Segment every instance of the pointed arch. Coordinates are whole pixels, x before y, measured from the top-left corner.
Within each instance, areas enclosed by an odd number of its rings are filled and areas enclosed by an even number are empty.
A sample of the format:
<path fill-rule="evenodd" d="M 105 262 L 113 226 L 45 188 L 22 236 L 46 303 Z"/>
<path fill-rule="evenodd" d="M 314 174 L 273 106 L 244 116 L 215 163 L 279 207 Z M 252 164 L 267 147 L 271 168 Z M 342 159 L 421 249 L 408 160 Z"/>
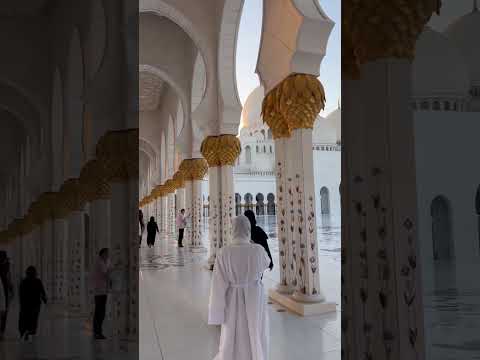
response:
<path fill-rule="evenodd" d="M 454 256 L 454 246 L 452 236 L 452 221 L 451 206 L 449 201 L 444 195 L 439 195 L 432 200 L 431 205 L 432 229 L 432 236 L 433 256 L 434 260 L 451 260 Z"/>
<path fill-rule="evenodd" d="M 325 215 L 330 214 L 330 196 L 329 191 L 327 187 L 322 187 L 320 191 L 321 209 L 321 214 Z"/>

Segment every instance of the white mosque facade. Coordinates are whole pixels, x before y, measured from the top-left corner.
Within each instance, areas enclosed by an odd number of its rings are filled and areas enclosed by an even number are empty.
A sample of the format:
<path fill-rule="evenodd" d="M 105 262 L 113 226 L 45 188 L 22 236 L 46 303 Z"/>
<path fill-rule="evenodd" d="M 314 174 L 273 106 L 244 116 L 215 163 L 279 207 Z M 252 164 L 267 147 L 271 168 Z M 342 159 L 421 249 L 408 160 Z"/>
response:
<path fill-rule="evenodd" d="M 422 246 L 421 253 L 426 264 L 435 264 L 434 260 L 479 258 L 480 254 L 480 166 L 472 166 L 478 163 L 480 148 L 478 137 L 480 133 L 480 47 L 473 46 L 480 31 L 480 11 L 475 10 L 455 21 L 442 33 L 427 26 L 418 40 L 412 75 L 413 84 L 411 104 L 414 114 L 416 151 L 419 234 Z M 267 125 L 263 123 L 261 115 L 262 88 L 258 87 L 248 97 L 243 108 L 239 136 L 243 148 L 235 169 L 236 214 L 250 207 L 258 214 L 274 214 L 275 186 L 274 141 Z M 314 166 L 317 214 L 328 215 L 329 225 L 340 225 L 341 129 L 341 111 L 340 107 L 324 117 L 318 116 L 313 133 Z M 205 215 L 208 216 L 208 179 L 203 184 Z M 460 146 L 457 138 L 465 139 Z M 455 146 L 450 145 L 454 139 Z"/>
<path fill-rule="evenodd" d="M 271 131 L 262 119 L 261 110 L 264 92 L 262 87 L 257 87 L 248 97 L 243 108 L 239 134 L 242 150 L 234 170 L 235 202 L 235 214 L 239 214 L 248 209 L 254 210 L 257 215 L 275 215 L 275 193 L 276 189 L 275 176 L 275 146 Z M 340 135 L 341 109 L 339 107 L 325 117 L 318 116 L 313 132 L 314 169 L 317 213 L 322 215 L 322 220 L 327 221 L 329 225 L 340 226 L 340 200 L 341 148 Z M 206 179 L 203 185 L 205 215 L 208 215 L 208 180 Z"/>
<path fill-rule="evenodd" d="M 417 189 L 419 224 L 419 234 L 422 246 L 421 251 L 425 264 L 435 264 L 435 260 L 453 260 L 457 263 L 477 259 L 480 255 L 480 168 L 479 164 L 480 144 L 478 137 L 480 133 L 480 48 L 477 44 L 480 31 L 480 12 L 475 5 L 473 11 L 451 23 L 442 33 L 427 27 L 417 42 L 416 57 L 413 68 L 413 91 L 412 106 L 414 110 L 416 146 Z"/>

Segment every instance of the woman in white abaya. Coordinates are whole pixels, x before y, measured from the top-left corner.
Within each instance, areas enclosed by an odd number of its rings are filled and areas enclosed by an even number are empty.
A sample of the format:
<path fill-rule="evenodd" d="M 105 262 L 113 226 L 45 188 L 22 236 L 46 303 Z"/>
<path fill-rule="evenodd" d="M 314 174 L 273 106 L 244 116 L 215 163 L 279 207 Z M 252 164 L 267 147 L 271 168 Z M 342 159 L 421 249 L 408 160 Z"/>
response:
<path fill-rule="evenodd" d="M 251 236 L 250 223 L 247 217 L 240 215 L 233 220 L 233 241 L 217 253 L 212 280 L 209 307 L 209 325 L 221 325 L 221 331 L 219 351 L 214 360 L 268 360 L 269 343 L 267 304 L 267 300 L 261 278 L 264 271 L 269 267 L 270 259 L 262 246 L 250 242 Z"/>

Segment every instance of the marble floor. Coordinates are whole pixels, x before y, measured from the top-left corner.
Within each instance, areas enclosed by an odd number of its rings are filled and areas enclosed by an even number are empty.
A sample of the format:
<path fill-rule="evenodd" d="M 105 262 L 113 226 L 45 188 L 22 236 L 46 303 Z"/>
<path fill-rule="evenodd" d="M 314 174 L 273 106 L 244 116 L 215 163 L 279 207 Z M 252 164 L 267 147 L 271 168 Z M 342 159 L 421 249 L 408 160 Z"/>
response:
<path fill-rule="evenodd" d="M 209 287 L 211 274 L 205 267 L 207 256 L 207 224 L 205 224 L 205 249 L 196 250 L 187 248 L 177 249 L 174 239 L 159 238 L 154 249 L 141 248 L 140 285 L 140 360 L 192 360 L 212 360 L 216 353 L 220 331 L 219 327 L 207 325 Z M 336 313 L 302 318 L 274 304 L 269 304 L 271 349 L 271 360 L 313 359 L 326 360 L 340 360 L 340 310 Z M 321 271 L 322 288 L 328 301 L 340 303 L 340 235 L 338 227 L 329 226 L 327 221 L 319 230 Z M 278 248 L 276 238 L 274 217 L 264 217 L 259 219 L 259 225 L 265 229 L 270 238 L 269 242 L 275 263 L 278 258 Z M 278 280 L 278 268 L 265 273 L 264 281 L 266 288 L 275 286 Z"/>
<path fill-rule="evenodd" d="M 424 274 L 423 278 L 424 290 L 425 325 L 427 349 L 427 360 L 476 360 L 480 359 L 480 283 L 477 278 L 480 273 L 480 260 L 464 262 L 438 262 L 431 264 L 424 264 Z"/>
<path fill-rule="evenodd" d="M 132 350 L 128 353 L 120 349 L 119 345 L 110 340 L 102 341 L 94 341 L 85 318 L 72 317 L 68 316 L 56 306 L 52 305 L 43 306 L 40 316 L 38 333 L 32 341 L 28 342 L 20 341 L 17 329 L 18 319 L 18 306 L 13 304 L 9 314 L 5 339 L 0 344 L 0 359 L 5 360 L 105 360 L 109 359 L 128 360 L 138 359 L 138 350 Z M 111 339 L 111 331 L 108 320 L 106 320 L 105 333 L 107 337 Z"/>

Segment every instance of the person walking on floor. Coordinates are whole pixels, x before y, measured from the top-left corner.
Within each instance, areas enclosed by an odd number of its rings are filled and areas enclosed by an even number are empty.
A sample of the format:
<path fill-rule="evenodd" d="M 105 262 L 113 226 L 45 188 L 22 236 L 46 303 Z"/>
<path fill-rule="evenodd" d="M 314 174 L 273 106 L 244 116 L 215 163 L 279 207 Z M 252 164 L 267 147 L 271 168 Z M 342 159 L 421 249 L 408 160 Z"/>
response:
<path fill-rule="evenodd" d="M 110 279 L 110 275 L 109 248 L 104 248 L 100 250 L 97 261 L 95 265 L 93 282 L 95 306 L 93 323 L 94 337 L 98 340 L 106 339 L 103 333 L 103 324 L 106 312 L 106 307 L 111 280 Z"/>
<path fill-rule="evenodd" d="M 13 286 L 11 278 L 10 265 L 9 260 L 5 251 L 0 251 L 0 287 L 2 288 L 5 302 L 3 310 L 0 310 L 0 341 L 3 340 L 5 331 L 8 314 L 9 305 L 13 296 Z"/>
<path fill-rule="evenodd" d="M 41 308 L 41 303 L 47 304 L 47 298 L 42 281 L 37 276 L 37 269 L 33 266 L 29 266 L 26 271 L 26 277 L 21 282 L 19 292 L 20 307 L 19 322 L 19 330 L 21 338 L 28 342 L 30 336 L 36 335 L 38 324 L 38 320 Z"/>
<path fill-rule="evenodd" d="M 255 213 L 251 210 L 245 210 L 244 215 L 249 219 L 251 226 L 251 240 L 255 243 L 260 245 L 264 248 L 270 259 L 270 263 L 269 267 L 270 271 L 272 270 L 274 265 L 267 241 L 268 237 L 262 228 L 257 225 L 256 220 Z"/>
<path fill-rule="evenodd" d="M 249 220 L 243 214 L 233 219 L 233 239 L 231 243 L 224 247 L 217 253 L 210 291 L 208 323 L 212 325 L 221 325 L 221 330 L 219 351 L 214 360 L 269 360 L 269 340 L 267 298 L 261 278 L 264 271 L 268 268 L 270 261 L 263 247 L 257 244 L 251 243 L 251 229 Z"/>
<path fill-rule="evenodd" d="M 150 219 L 149 223 L 147 225 L 147 244 L 149 248 L 153 247 L 155 243 L 156 234 L 159 233 L 159 229 L 157 224 L 155 221 L 153 215 Z"/>
<path fill-rule="evenodd" d="M 4 314 L 6 320 L 7 306 L 7 302 L 8 302 L 7 298 L 7 294 L 3 286 L 0 286 L 0 315 L 2 319 L 2 325 L 3 323 Z M 3 330 L 0 334 L 0 341 L 3 340 L 4 335 L 4 331 L 6 329 L 3 329 Z"/>
<path fill-rule="evenodd" d="M 176 220 L 176 224 L 178 231 L 178 247 L 183 247 L 183 244 L 184 230 L 186 226 L 186 222 L 185 211 L 183 208 L 177 216 Z"/>

